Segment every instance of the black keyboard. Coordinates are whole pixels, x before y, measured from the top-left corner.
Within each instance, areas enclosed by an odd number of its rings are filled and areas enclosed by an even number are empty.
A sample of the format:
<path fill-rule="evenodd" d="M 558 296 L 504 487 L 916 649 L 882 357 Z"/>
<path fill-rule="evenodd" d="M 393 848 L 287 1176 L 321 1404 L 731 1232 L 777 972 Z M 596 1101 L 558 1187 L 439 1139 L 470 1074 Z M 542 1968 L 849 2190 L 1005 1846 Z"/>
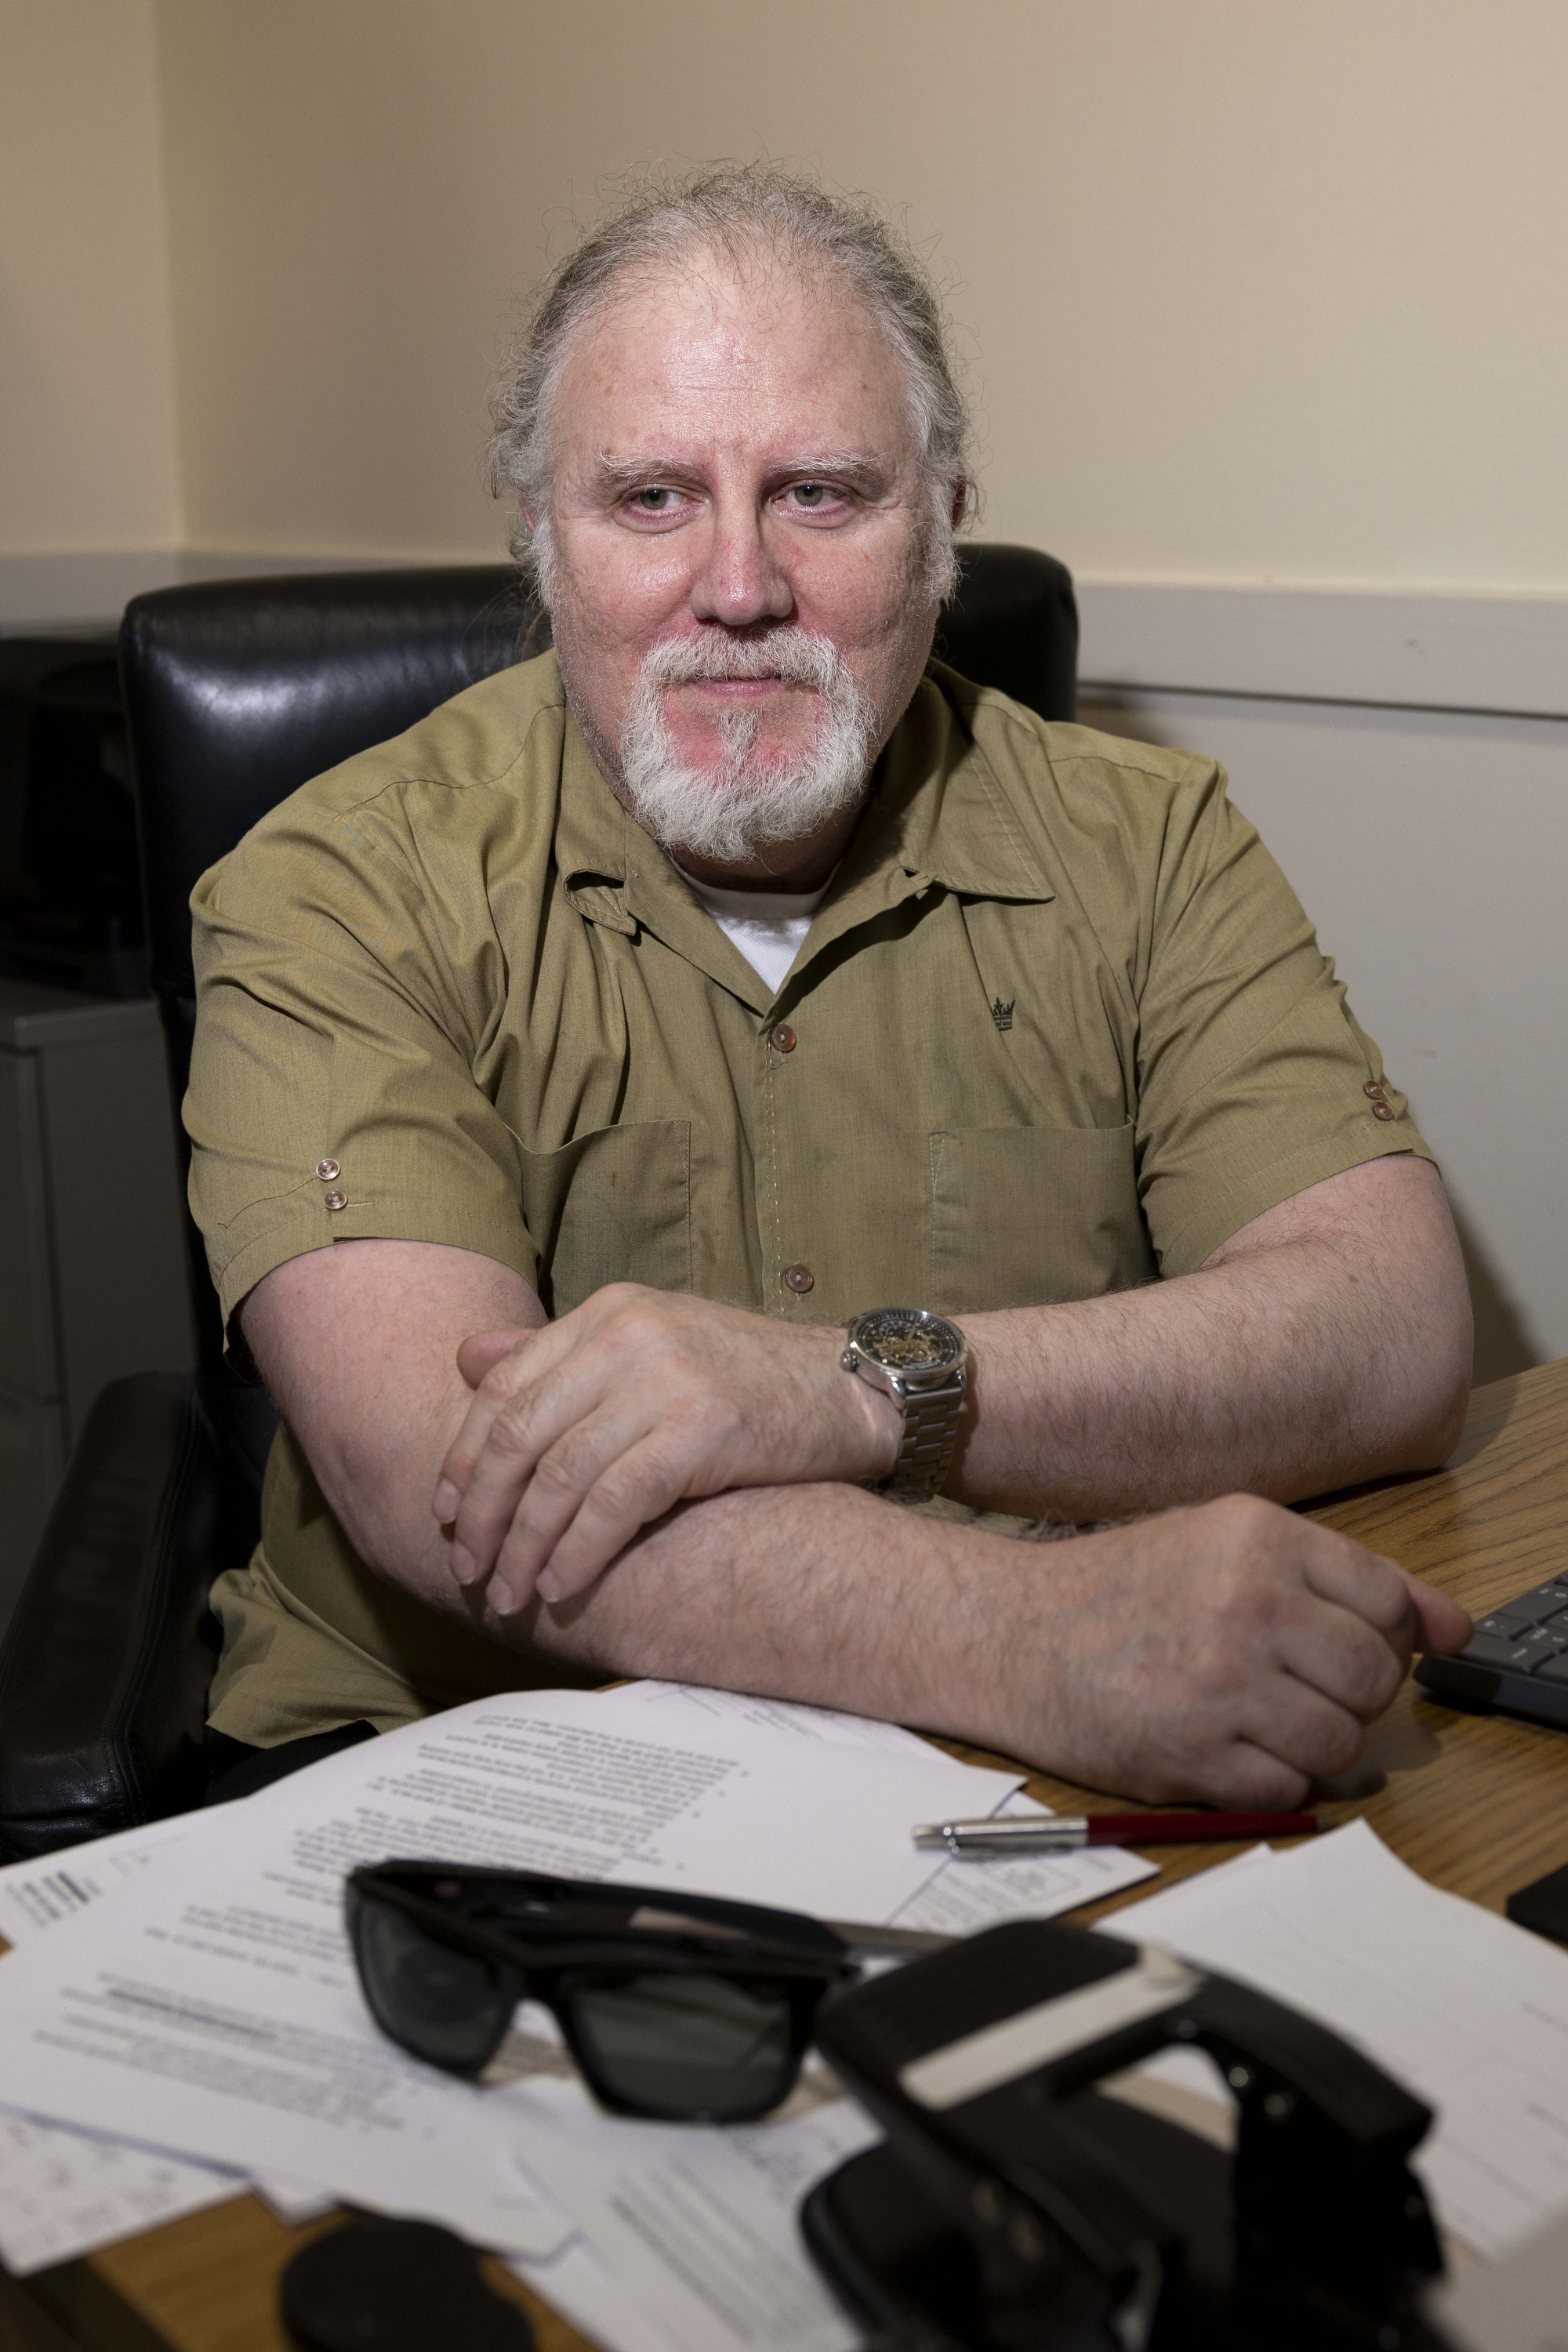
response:
<path fill-rule="evenodd" d="M 1440 1697 L 1568 1727 L 1568 1574 L 1521 1592 L 1480 1620 L 1467 1648 L 1448 1657 L 1425 1657 L 1415 1668 L 1415 1681 Z"/>

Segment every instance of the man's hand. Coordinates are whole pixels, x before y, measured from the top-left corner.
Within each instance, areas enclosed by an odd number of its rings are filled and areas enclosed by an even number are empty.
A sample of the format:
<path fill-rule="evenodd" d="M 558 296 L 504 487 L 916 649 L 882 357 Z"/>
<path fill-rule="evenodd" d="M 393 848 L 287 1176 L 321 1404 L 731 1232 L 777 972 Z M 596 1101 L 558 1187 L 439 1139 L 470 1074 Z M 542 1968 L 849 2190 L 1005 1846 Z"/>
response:
<path fill-rule="evenodd" d="M 892 1469 L 900 1433 L 898 1406 L 841 1369 L 842 1333 L 831 1328 L 801 1328 L 707 1301 L 626 1284 L 608 1286 L 545 1329 L 473 1334 L 459 1349 L 458 1367 L 476 1394 L 458 1437 L 446 1454 L 433 1502 L 437 1518 L 452 1526 L 451 1570 L 463 1586 L 489 1585 L 489 1604 L 503 1616 L 521 1608 L 536 1593 L 555 1604 L 585 1590 L 639 1531 L 681 1501 L 746 1486 L 873 1479 Z"/>
<path fill-rule="evenodd" d="M 1469 1639 L 1471 1622 L 1460 1607 L 1381 1556 L 1265 1501 L 1237 1495 L 1031 1556 L 1041 1583 L 1033 1639 L 1021 1639 L 1015 1589 L 998 1599 L 1011 1634 L 998 1665 L 1009 1691 L 1008 1714 L 995 1727 L 994 1744 L 1091 1786 L 1127 1792 L 1149 1801 L 1196 1799 L 1221 1806 L 1289 1808 L 1301 1802 L 1313 1780 L 1346 1771 L 1360 1755 L 1365 1727 L 1391 1704 L 1415 1649 L 1455 1650 Z"/>

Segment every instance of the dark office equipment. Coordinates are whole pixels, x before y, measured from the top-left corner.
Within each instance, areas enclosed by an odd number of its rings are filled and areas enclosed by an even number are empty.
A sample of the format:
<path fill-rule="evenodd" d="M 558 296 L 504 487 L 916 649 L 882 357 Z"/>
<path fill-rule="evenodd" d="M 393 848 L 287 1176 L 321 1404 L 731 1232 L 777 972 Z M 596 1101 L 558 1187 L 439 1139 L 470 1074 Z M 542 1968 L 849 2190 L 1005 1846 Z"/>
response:
<path fill-rule="evenodd" d="M 1552 1940 L 1568 1946 L 1568 1865 L 1564 1865 L 1520 1889 L 1507 1897 L 1506 1913 L 1510 1920 Z"/>
<path fill-rule="evenodd" d="M 0 1636 L 2 1640 L 68 1462 L 98 1393 L 112 1380 L 155 1366 L 184 1372 L 192 1363 L 192 1330 L 184 1234 L 161 1026 L 152 1002 L 108 999 L 0 975 Z"/>
<path fill-rule="evenodd" d="M 216 1304 L 195 1229 L 189 1235 L 200 1360 L 194 1384 L 157 1374 L 111 1386 L 96 1405 L 44 1536 L 0 1657 L 0 1848 L 35 1854 L 184 1809 L 198 1801 L 213 1627 L 205 1599 L 214 1574 L 245 1561 L 254 1543 L 273 1409 L 263 1392 L 241 1386 L 224 1365 Z M 186 1087 L 195 1012 L 188 896 L 197 877 L 271 807 L 311 776 L 409 726 L 461 688 L 548 644 L 547 623 L 505 566 L 242 580 L 164 590 L 135 599 L 126 611 L 120 642 L 143 879 L 150 977 L 163 1016 L 176 1102 Z M 942 653 L 973 679 L 1002 688 L 1052 719 L 1073 717 L 1078 621 L 1069 574 L 1051 558 L 1027 549 L 967 549 L 957 594 L 941 621 Z"/>
<path fill-rule="evenodd" d="M 0 973 L 108 997 L 144 997 L 148 992 L 142 903 L 123 704 L 112 629 L 99 627 L 0 638 Z"/>
<path fill-rule="evenodd" d="M 462 2352 L 532 2352 L 534 2335 L 525 2312 L 492 2289 L 481 2272 L 482 2252 L 441 2226 L 419 2221 L 360 2216 L 312 2240 L 291 2257 L 279 2282 L 279 2314 L 291 2341 L 311 2352 L 427 2352 L 435 2344 L 462 2347 Z"/>
<path fill-rule="evenodd" d="M 1451 1656 L 1425 1656 L 1417 1665 L 1415 1679 L 1437 1697 L 1475 1712 L 1500 1712 L 1561 1727 L 1568 1727 L 1568 1576 L 1567 1572 L 1521 1592 L 1479 1621 L 1469 1644 Z"/>
<path fill-rule="evenodd" d="M 1163 1950 L 1051 1923 L 1019 1920 L 831 1998 L 818 2013 L 817 2047 L 888 2134 L 884 2144 L 849 2160 L 807 2199 L 801 2222 L 813 2256 L 857 2325 L 880 2345 L 926 2352 L 1301 2352 L 1392 2345 L 1409 2352 L 1440 2342 L 1419 2315 L 1421 2291 L 1442 2269 L 1433 2217 L 1408 2159 L 1432 2123 L 1430 2111 L 1333 2032 L 1268 1997 Z M 1107 2079 L 1171 2046 L 1205 2051 L 1236 2092 L 1235 2156 L 1098 2087 Z"/>

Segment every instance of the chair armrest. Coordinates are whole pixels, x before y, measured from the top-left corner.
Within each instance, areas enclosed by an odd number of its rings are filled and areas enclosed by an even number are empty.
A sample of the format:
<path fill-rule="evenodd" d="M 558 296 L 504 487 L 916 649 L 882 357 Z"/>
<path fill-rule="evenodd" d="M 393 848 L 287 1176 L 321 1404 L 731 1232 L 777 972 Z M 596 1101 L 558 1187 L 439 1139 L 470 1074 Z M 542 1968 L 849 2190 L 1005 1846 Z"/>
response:
<path fill-rule="evenodd" d="M 177 1812 L 200 1801 L 206 1704 L 218 1637 L 206 1603 L 214 1576 L 247 1559 L 258 1526 L 259 1462 L 273 1409 L 263 1393 L 234 1390 L 214 1397 L 199 1380 L 154 1371 L 115 1381 L 100 1394 L 88 1417 L 0 1653 L 0 1844 L 13 1857 L 37 1854 Z"/>

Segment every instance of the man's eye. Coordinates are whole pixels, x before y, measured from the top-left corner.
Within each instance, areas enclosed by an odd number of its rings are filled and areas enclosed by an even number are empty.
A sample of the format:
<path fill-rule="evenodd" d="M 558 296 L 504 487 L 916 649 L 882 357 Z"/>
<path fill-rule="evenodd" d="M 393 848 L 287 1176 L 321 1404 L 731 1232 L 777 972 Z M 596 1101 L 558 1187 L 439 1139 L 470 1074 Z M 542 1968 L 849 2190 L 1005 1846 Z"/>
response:
<path fill-rule="evenodd" d="M 639 490 L 635 496 L 634 504 L 637 510 L 651 514 L 660 514 L 669 511 L 678 495 L 669 488 L 655 486 Z"/>
<path fill-rule="evenodd" d="M 829 499 L 831 493 L 826 486 L 814 483 L 805 483 L 795 486 L 793 494 L 798 505 L 809 509 L 818 509 Z"/>

